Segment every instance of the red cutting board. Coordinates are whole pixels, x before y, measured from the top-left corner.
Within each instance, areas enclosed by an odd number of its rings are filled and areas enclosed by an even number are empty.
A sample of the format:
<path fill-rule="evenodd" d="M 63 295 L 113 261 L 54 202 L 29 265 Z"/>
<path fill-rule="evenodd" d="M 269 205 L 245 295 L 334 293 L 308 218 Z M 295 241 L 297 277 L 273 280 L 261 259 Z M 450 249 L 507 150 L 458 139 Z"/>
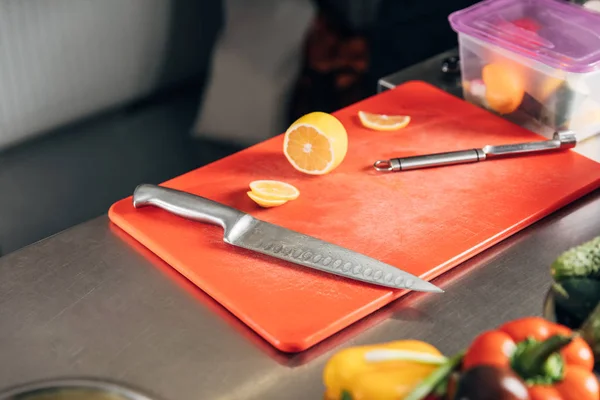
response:
<path fill-rule="evenodd" d="M 371 168 L 376 159 L 473 148 L 488 144 L 499 144 L 538 140 L 543 138 L 422 82 L 410 82 L 334 113 L 345 126 L 349 135 L 349 148 L 346 159 L 336 170 L 325 176 L 306 176 L 294 170 L 282 154 L 282 135 L 166 182 L 165 186 L 197 194 L 239 209 L 261 219 L 355 250 L 430 280 L 555 210 L 600 186 L 600 164 L 571 151 L 396 173 L 378 173 Z M 275 347 L 286 352 L 298 352 L 308 348 L 406 293 L 372 286 L 287 263 L 222 243 L 223 231 L 218 227 L 185 220 L 153 207 L 135 210 L 128 198 L 114 204 L 109 211 L 110 219 L 225 307 Z M 298 199 L 276 208 L 260 209 L 246 196 L 249 182 L 258 179 L 274 179 L 286 181 L 298 187 L 302 194 Z M 410 115 L 413 119 L 407 128 L 394 132 L 378 132 L 363 128 L 356 117 L 359 110 L 381 113 Z"/>

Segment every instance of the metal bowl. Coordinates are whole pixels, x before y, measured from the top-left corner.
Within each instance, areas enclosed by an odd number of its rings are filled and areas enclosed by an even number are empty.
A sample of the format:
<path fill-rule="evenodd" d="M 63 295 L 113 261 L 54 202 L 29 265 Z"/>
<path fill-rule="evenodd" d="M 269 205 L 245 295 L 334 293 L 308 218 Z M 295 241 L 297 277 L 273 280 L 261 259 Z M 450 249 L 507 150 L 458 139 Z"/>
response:
<path fill-rule="evenodd" d="M 110 382 L 91 379 L 59 379 L 57 380 L 39 381 L 11 388 L 0 393 L 0 400 L 157 400 L 130 388 L 124 386 L 120 384 Z"/>
<path fill-rule="evenodd" d="M 552 289 L 549 289 L 545 297 L 543 305 L 543 317 L 548 320 L 553 322 L 557 322 L 555 308 L 555 304 L 554 297 L 552 293 Z"/>
<path fill-rule="evenodd" d="M 559 307 L 557 307 L 553 293 L 551 287 L 548 291 L 544 300 L 542 314 L 544 318 L 548 320 L 565 326 L 569 328 L 574 330 L 578 329 L 584 321 L 578 320 L 564 311 Z"/>

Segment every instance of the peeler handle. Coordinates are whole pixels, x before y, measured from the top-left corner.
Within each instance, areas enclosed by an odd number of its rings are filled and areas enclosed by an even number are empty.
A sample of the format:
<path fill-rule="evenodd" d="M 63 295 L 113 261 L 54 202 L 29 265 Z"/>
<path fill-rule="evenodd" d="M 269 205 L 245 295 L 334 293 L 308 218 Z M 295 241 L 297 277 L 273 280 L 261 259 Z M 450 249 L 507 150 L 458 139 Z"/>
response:
<path fill-rule="evenodd" d="M 470 163 L 485 160 L 486 154 L 480 149 L 465 150 L 407 157 L 403 158 L 396 158 L 388 160 L 380 160 L 375 162 L 374 168 L 379 171 L 385 171 L 392 172 L 417 169 L 457 164 Z"/>

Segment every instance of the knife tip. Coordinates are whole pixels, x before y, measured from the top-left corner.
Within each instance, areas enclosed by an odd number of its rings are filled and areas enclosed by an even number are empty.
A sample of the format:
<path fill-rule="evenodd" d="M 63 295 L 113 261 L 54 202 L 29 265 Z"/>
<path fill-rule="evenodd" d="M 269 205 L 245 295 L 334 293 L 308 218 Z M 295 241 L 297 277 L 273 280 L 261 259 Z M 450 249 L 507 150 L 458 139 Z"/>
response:
<path fill-rule="evenodd" d="M 425 281 L 420 281 L 416 283 L 415 284 L 411 289 L 414 290 L 426 292 L 437 293 L 444 293 L 445 291 L 429 282 Z"/>

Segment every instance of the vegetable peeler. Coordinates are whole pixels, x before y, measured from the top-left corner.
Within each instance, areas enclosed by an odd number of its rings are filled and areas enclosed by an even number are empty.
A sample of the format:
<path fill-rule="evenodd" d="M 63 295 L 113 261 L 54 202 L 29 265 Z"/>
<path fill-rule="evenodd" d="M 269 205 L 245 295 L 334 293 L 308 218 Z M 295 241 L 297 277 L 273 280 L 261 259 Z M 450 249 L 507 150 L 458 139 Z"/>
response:
<path fill-rule="evenodd" d="M 385 160 L 379 160 L 374 163 L 374 167 L 377 171 L 392 172 L 459 164 L 479 162 L 491 158 L 514 155 L 526 154 L 567 149 L 575 147 L 577 142 L 575 133 L 571 131 L 563 131 L 561 132 L 555 132 L 552 139 L 543 141 L 514 144 L 500 145 L 495 146 L 491 145 L 487 145 L 482 148 L 415 156 Z"/>

